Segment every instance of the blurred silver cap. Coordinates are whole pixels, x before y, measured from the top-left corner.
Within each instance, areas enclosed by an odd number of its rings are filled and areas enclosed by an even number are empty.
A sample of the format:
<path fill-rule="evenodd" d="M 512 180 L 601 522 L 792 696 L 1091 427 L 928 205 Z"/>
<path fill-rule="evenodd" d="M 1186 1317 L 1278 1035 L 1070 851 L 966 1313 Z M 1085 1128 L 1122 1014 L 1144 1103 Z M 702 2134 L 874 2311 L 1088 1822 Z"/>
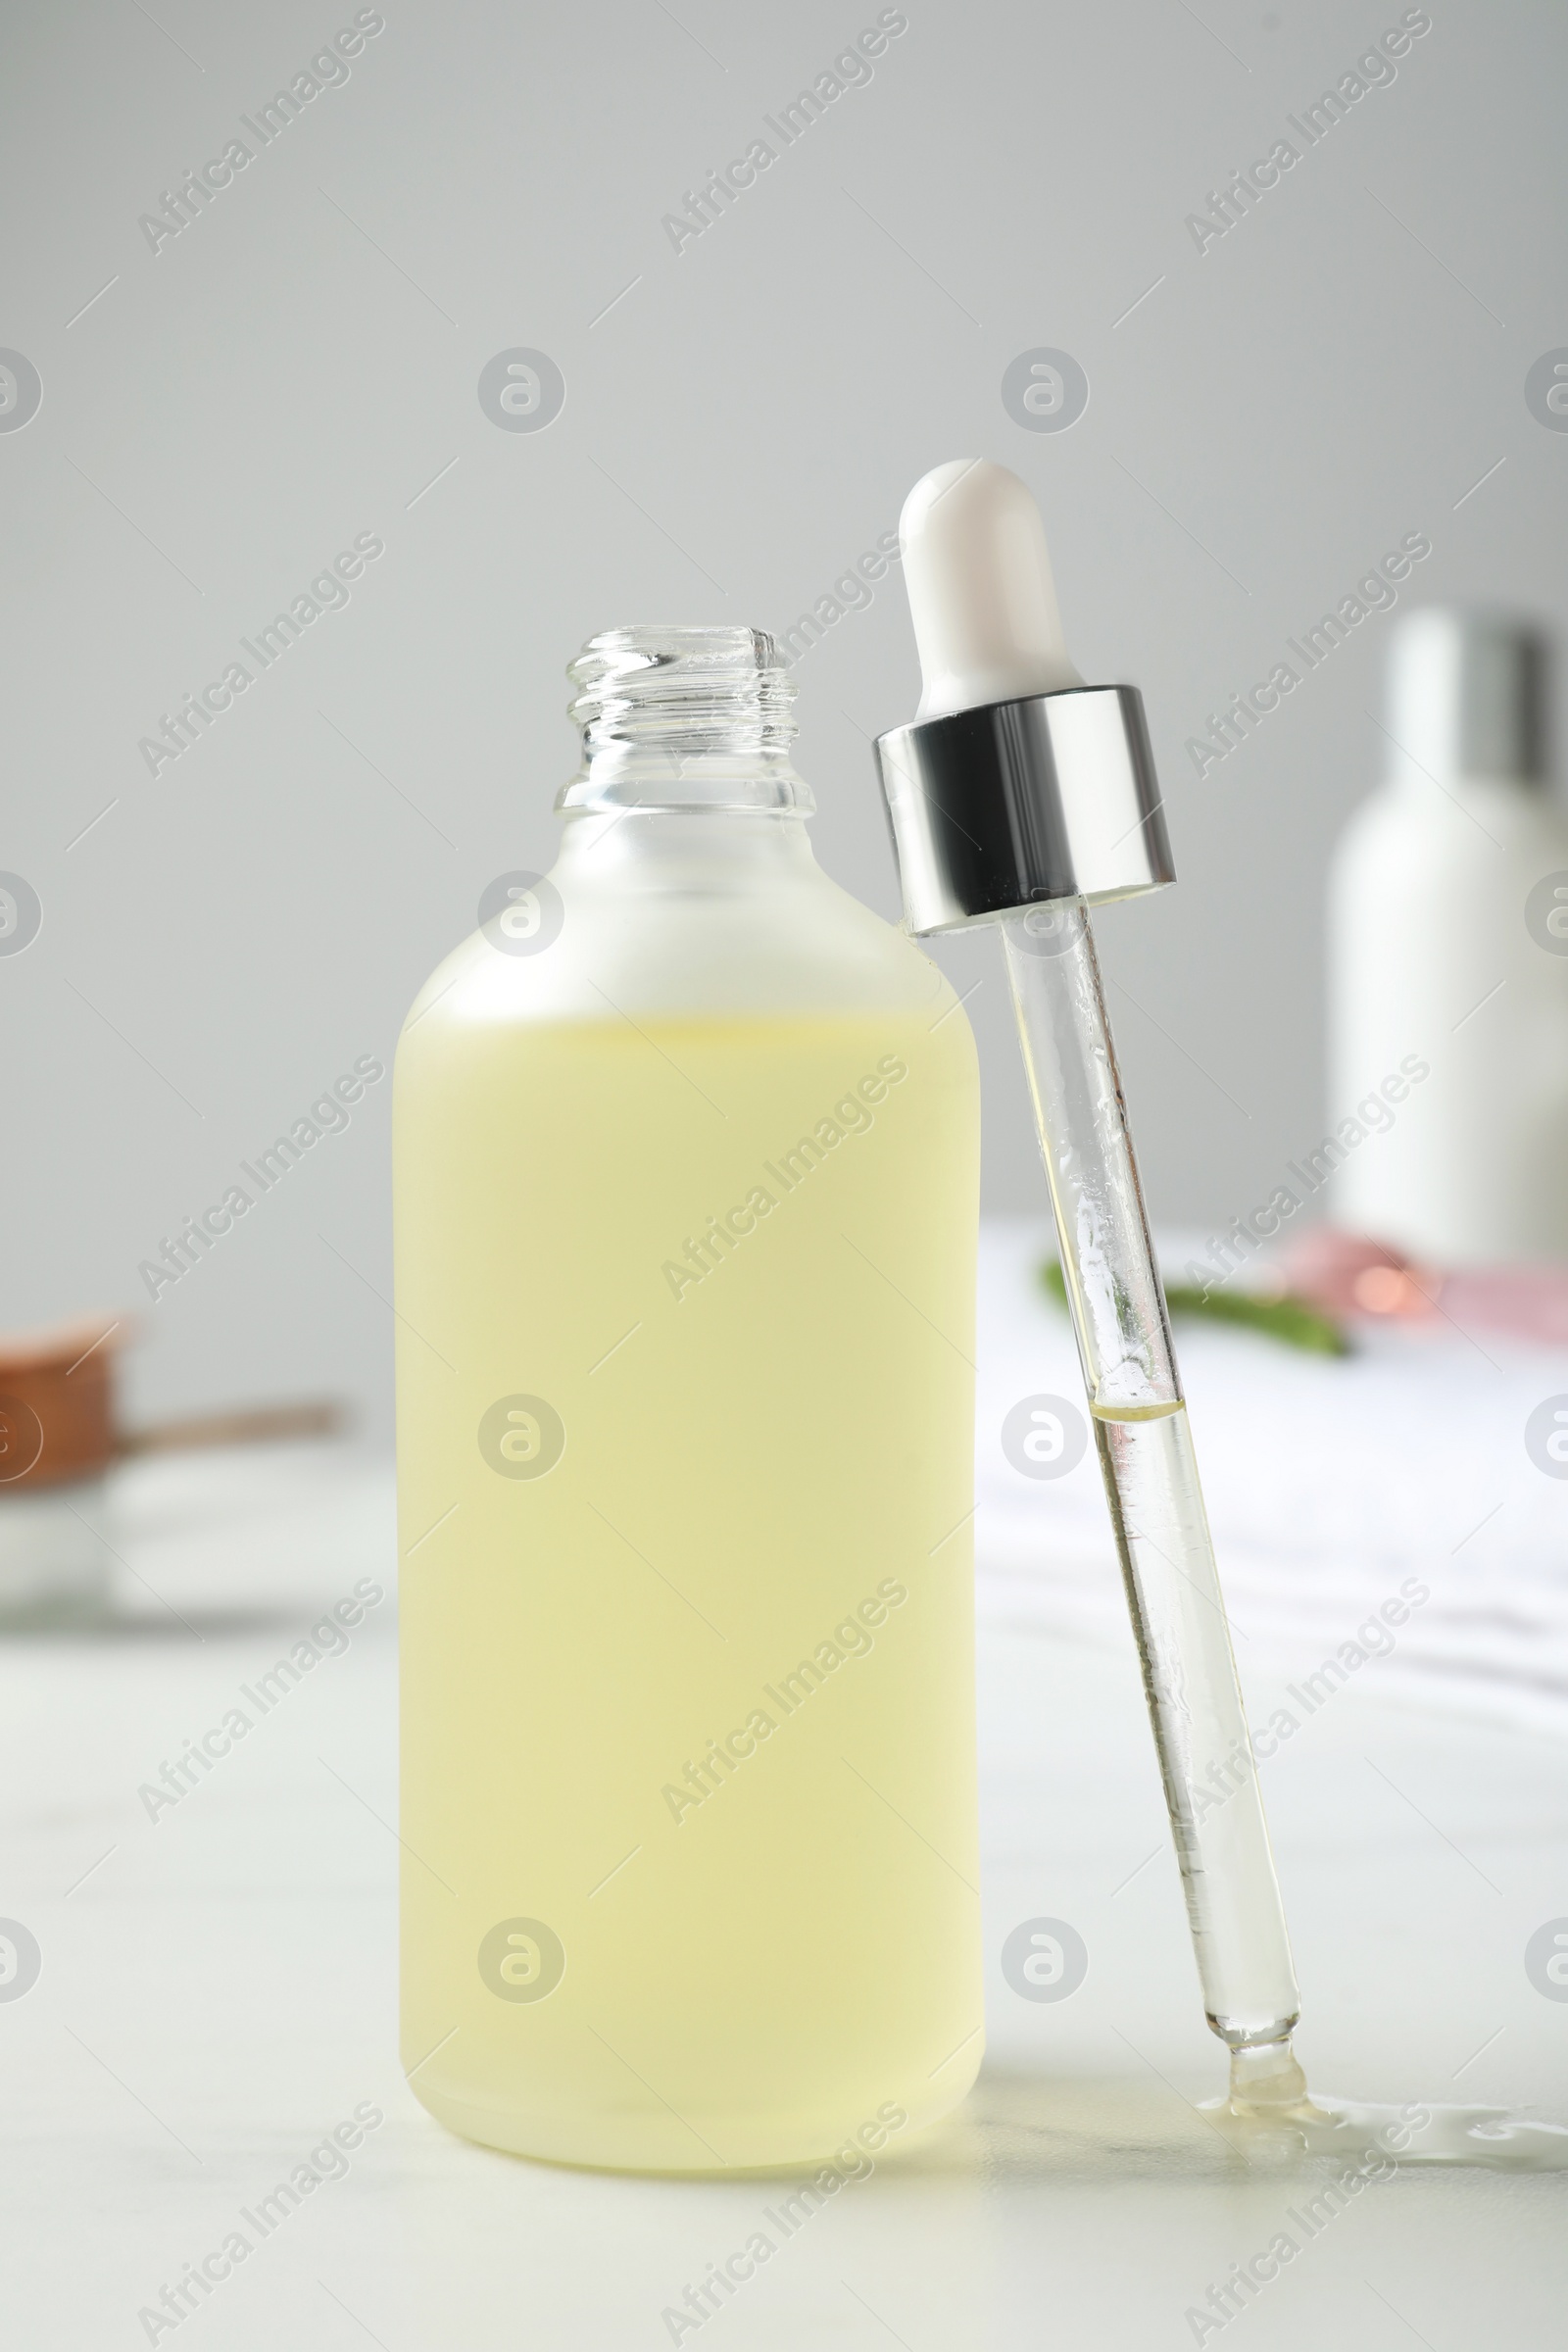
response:
<path fill-rule="evenodd" d="M 1514 778 L 1538 783 L 1547 776 L 1546 714 L 1549 646 L 1543 632 L 1507 614 L 1480 609 L 1434 607 L 1409 612 L 1396 622 L 1389 660 L 1387 724 L 1396 746 L 1432 776 Z"/>

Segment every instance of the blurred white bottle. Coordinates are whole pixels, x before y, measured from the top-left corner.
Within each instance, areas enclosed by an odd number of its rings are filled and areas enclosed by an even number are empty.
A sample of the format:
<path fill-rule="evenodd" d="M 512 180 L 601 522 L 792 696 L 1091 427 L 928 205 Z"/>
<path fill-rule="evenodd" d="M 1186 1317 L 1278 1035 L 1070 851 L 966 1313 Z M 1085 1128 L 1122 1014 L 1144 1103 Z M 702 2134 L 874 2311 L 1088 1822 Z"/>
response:
<path fill-rule="evenodd" d="M 1333 1181 L 1337 1223 L 1446 1266 L 1568 1259 L 1568 817 L 1548 787 L 1545 752 L 1546 646 L 1536 632 L 1494 613 L 1433 607 L 1399 621 L 1390 657 L 1385 780 L 1353 815 L 1337 848 L 1330 878 L 1328 956 L 1330 1104 L 1347 1154 Z M 1380 1095 L 1392 1124 L 1355 1114 L 1369 1095 Z"/>

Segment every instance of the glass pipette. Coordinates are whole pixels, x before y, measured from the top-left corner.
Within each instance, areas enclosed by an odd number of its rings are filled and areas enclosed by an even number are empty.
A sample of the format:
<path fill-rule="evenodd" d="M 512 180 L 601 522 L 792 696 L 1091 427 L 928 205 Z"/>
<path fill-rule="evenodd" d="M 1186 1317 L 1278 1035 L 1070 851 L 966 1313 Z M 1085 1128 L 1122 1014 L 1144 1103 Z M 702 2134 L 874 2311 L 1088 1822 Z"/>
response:
<path fill-rule="evenodd" d="M 1087 687 L 1065 655 L 1043 522 L 1031 492 L 1014 474 L 982 461 L 957 461 L 925 475 L 904 507 L 900 540 L 925 686 L 916 721 L 880 738 L 876 750 L 899 859 L 908 928 L 918 935 L 994 923 L 1002 934 L 1090 1411 L 1137 1643 L 1208 2024 L 1232 2051 L 1232 2095 L 1264 2106 L 1298 2100 L 1305 2088 L 1290 2045 L 1300 2002 L 1159 1275 L 1155 1265 L 1091 929 L 1090 906 L 1154 889 L 1175 878 L 1139 695 L 1128 686 Z"/>

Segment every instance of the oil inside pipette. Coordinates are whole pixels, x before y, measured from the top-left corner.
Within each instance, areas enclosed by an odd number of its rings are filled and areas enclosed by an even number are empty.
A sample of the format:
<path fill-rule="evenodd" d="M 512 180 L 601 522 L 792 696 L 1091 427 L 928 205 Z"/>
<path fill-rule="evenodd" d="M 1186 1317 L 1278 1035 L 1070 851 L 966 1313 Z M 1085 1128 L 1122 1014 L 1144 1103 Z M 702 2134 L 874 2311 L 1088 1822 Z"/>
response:
<path fill-rule="evenodd" d="M 1271 2042 L 1289 2034 L 1300 2006 L 1186 1407 L 1179 1401 L 1112 1402 L 1101 1396 L 1092 1401 L 1093 1424 L 1122 1565 L 1209 2024 L 1227 2044 Z"/>

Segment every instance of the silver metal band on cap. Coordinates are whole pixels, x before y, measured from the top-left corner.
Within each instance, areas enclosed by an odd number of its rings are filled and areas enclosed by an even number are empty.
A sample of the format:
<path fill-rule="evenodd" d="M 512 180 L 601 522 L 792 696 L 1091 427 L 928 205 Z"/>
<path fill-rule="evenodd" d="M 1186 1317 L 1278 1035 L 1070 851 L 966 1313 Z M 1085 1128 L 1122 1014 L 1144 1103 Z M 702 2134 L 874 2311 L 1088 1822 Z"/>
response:
<path fill-rule="evenodd" d="M 943 930 L 1045 900 L 1079 897 L 1095 904 L 1151 891 L 1174 880 L 1174 868 L 1140 694 L 1134 687 L 1116 685 L 1071 689 L 978 708 L 899 727 L 876 739 L 875 750 L 894 838 L 908 927 L 917 934 Z"/>

